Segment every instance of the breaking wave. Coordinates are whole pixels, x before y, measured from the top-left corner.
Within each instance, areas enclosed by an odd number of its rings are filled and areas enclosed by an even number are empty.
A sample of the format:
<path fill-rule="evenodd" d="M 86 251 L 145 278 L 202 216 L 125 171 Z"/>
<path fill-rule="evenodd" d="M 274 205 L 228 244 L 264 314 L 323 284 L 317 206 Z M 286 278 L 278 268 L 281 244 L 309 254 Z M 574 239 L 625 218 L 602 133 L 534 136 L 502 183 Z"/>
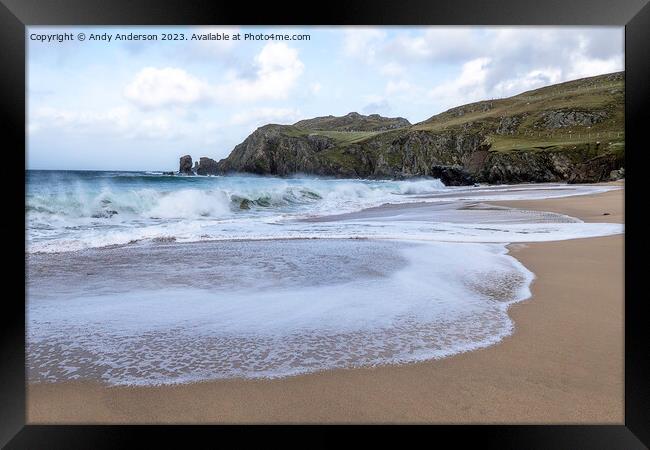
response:
<path fill-rule="evenodd" d="M 190 182 L 183 178 L 177 178 L 176 183 L 169 183 L 169 177 L 151 176 L 135 177 L 130 185 L 115 179 L 81 177 L 77 178 L 69 176 L 55 180 L 55 185 L 44 186 L 45 180 L 36 179 L 37 186 L 28 186 L 27 213 L 42 214 L 73 218 L 112 218 L 118 215 L 145 218 L 172 218 L 225 217 L 244 210 L 274 210 L 282 212 L 295 212 L 301 209 L 316 208 L 323 213 L 356 210 L 410 194 L 425 194 L 439 192 L 446 187 L 437 179 L 395 182 L 368 182 L 332 180 L 314 180 L 302 179 L 286 180 L 250 177 L 212 177 L 200 183 Z"/>
<path fill-rule="evenodd" d="M 60 252 L 154 240 L 187 242 L 205 240 L 322 238 L 417 238 L 423 240 L 439 240 L 515 242 L 524 239 L 533 240 L 548 239 L 554 234 L 581 236 L 618 231 L 595 224 L 558 224 L 551 229 L 546 225 L 534 224 L 540 217 L 520 219 L 530 224 L 523 226 L 508 225 L 497 233 L 483 230 L 472 217 L 459 226 L 459 211 L 444 205 L 467 200 L 542 198 L 586 194 L 610 189 L 606 187 L 549 185 L 545 186 L 501 186 L 447 187 L 437 179 L 395 180 L 351 180 L 304 178 L 285 179 L 253 176 L 199 177 L 164 176 L 156 173 L 134 172 L 66 172 L 28 171 L 26 204 L 28 252 Z M 380 224 L 366 221 L 362 224 L 350 222 L 306 225 L 299 220 L 354 212 L 388 203 L 396 204 L 422 202 L 441 204 L 443 209 L 423 221 L 419 218 L 393 223 L 385 220 Z M 567 222 L 556 215 L 544 218 L 544 222 Z M 493 220 L 502 221 L 496 213 L 489 213 Z M 513 224 L 511 213 L 506 220 Z"/>

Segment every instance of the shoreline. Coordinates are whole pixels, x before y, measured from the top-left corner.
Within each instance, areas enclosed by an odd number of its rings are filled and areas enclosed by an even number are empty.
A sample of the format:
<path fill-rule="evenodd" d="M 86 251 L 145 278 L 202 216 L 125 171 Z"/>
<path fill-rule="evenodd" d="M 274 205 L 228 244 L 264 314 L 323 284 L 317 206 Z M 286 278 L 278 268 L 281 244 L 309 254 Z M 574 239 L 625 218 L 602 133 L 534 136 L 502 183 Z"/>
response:
<path fill-rule="evenodd" d="M 512 305 L 508 312 L 515 325 L 515 332 L 495 345 L 442 359 L 404 365 L 335 370 L 272 380 L 225 380 L 159 387 L 112 387 L 86 382 L 28 384 L 27 423 L 312 423 L 316 422 L 339 423 L 619 423 L 623 422 L 623 235 L 612 236 L 526 244 L 509 244 L 509 253 L 537 275 L 531 286 L 532 298 Z M 623 189 L 599 194 L 541 200 L 484 202 L 493 205 L 557 212 L 593 222 L 623 222 Z"/>

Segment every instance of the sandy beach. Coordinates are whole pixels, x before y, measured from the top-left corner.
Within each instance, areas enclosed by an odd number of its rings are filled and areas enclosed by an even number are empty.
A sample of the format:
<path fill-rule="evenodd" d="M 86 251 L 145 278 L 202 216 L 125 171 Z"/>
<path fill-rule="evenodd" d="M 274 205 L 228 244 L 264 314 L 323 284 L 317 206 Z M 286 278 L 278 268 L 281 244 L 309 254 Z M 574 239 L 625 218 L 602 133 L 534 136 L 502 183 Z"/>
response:
<path fill-rule="evenodd" d="M 541 243 L 510 245 L 510 252 L 537 276 L 531 287 L 533 298 L 510 307 L 509 313 L 515 324 L 515 332 L 497 345 L 439 360 L 401 366 L 337 370 L 273 380 L 229 380 L 160 387 L 110 387 L 92 383 L 28 384 L 27 421 L 33 424 L 59 423 L 74 424 L 86 423 L 113 424 L 136 423 L 524 423 L 578 423 L 621 424 L 624 419 L 624 235 Z M 495 205 L 565 214 L 590 222 L 623 223 L 623 189 L 602 194 L 543 200 L 489 202 Z"/>

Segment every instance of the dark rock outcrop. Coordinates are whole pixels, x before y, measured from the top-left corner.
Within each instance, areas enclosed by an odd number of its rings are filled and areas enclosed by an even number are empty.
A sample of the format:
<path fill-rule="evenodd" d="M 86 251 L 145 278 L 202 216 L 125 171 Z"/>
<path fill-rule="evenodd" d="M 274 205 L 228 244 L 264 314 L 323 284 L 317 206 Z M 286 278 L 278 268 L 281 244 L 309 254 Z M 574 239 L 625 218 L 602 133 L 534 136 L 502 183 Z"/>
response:
<path fill-rule="evenodd" d="M 193 174 L 192 169 L 192 157 L 189 155 L 185 155 L 180 158 L 179 171 L 179 173 L 185 175 L 191 175 Z"/>
<path fill-rule="evenodd" d="M 567 181 L 569 183 L 591 183 L 611 180 L 611 175 L 615 170 L 618 174 L 623 161 L 615 155 L 611 154 L 606 154 L 597 156 L 580 164 L 575 167 Z"/>
<path fill-rule="evenodd" d="M 523 118 L 522 116 L 506 116 L 501 119 L 499 125 L 496 130 L 496 133 L 501 135 L 508 134 L 512 134 L 516 132 Z"/>
<path fill-rule="evenodd" d="M 573 164 L 571 156 L 562 151 L 556 152 L 490 152 L 481 168 L 476 174 L 478 180 L 493 184 L 499 184 L 529 182 L 554 182 L 566 180 L 572 170 Z"/>
<path fill-rule="evenodd" d="M 93 218 L 110 218 L 119 213 L 115 210 L 108 209 L 104 209 L 104 210 L 95 213 L 90 216 Z"/>
<path fill-rule="evenodd" d="M 447 186 L 465 186 L 474 184 L 476 181 L 474 177 L 470 174 L 461 166 L 433 166 L 431 170 L 431 176 L 439 179 Z"/>
<path fill-rule="evenodd" d="M 548 111 L 543 113 L 539 121 L 536 125 L 539 127 L 547 129 L 554 129 L 577 126 L 588 127 L 592 126 L 606 119 L 608 115 L 607 111 L 602 110 L 592 111 L 568 110 L 557 110 L 555 111 Z"/>
<path fill-rule="evenodd" d="M 610 180 L 613 181 L 620 180 L 625 178 L 625 170 L 622 166 L 620 169 L 614 170 L 610 172 Z"/>
<path fill-rule="evenodd" d="M 201 157 L 199 162 L 196 167 L 196 171 L 197 175 L 215 175 L 219 173 L 218 167 L 216 161 L 210 158 L 205 157 Z"/>

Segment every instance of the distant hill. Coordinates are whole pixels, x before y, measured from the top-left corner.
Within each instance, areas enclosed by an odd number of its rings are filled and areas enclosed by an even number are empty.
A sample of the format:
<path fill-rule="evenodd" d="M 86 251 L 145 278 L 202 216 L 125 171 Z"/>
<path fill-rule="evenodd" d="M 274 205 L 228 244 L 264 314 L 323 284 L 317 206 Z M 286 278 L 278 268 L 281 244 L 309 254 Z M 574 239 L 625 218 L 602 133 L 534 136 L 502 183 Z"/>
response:
<path fill-rule="evenodd" d="M 411 124 L 407 119 L 399 117 L 395 118 L 386 118 L 374 113 L 368 116 L 362 115 L 356 112 L 351 112 L 346 115 L 341 117 L 329 116 L 319 117 L 300 121 L 294 124 L 295 127 L 309 130 L 354 132 L 357 131 L 382 131 L 410 126 Z"/>
<path fill-rule="evenodd" d="M 453 108 L 414 125 L 402 118 L 386 118 L 375 114 L 366 116 L 353 112 L 341 117 L 327 116 L 299 121 L 293 125 L 267 125 L 259 128 L 233 149 L 230 155 L 215 165 L 215 173 L 243 172 L 285 176 L 299 173 L 341 177 L 384 178 L 404 178 L 422 176 L 441 177 L 446 184 L 465 184 L 477 181 L 497 183 L 565 181 L 576 182 L 601 181 L 609 178 L 610 172 L 624 166 L 624 72 L 619 72 L 552 85 L 507 98 L 482 101 Z"/>

